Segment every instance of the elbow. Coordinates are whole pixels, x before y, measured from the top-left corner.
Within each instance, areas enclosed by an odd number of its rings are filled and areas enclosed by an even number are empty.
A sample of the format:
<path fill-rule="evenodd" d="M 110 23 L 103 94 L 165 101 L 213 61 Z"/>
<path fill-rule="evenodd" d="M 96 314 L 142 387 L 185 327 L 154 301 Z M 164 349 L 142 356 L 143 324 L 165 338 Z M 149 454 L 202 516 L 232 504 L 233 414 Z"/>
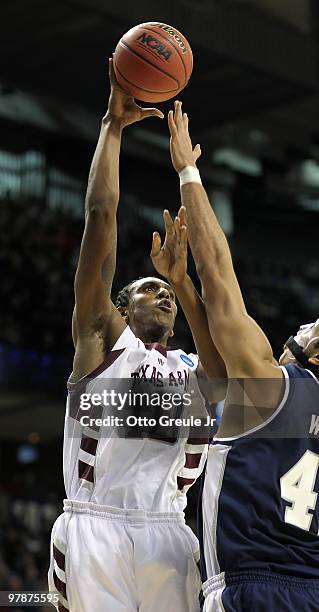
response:
<path fill-rule="evenodd" d="M 86 213 L 85 215 L 86 223 L 95 224 L 102 224 L 107 225 L 112 224 L 116 216 L 115 211 L 113 214 L 112 209 L 99 203 L 93 203 L 86 207 Z"/>
<path fill-rule="evenodd" d="M 113 191 L 106 191 L 101 194 L 87 194 L 85 204 L 85 210 L 87 214 L 92 212 L 92 216 L 96 216 L 100 214 L 106 215 L 109 213 L 115 213 L 118 205 L 119 199 L 119 192 Z"/>

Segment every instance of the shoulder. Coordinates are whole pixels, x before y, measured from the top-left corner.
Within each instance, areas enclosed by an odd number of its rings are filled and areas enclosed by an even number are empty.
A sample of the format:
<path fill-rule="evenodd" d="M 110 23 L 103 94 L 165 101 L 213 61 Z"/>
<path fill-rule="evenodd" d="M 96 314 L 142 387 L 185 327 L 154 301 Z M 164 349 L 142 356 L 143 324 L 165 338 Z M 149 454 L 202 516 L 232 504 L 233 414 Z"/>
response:
<path fill-rule="evenodd" d="M 138 348 L 141 342 L 133 333 L 129 326 L 125 326 L 125 328 L 112 346 L 111 350 L 105 350 L 105 344 L 101 335 L 96 334 L 78 338 L 73 365 L 73 370 L 68 382 L 69 391 L 71 386 L 90 379 L 91 380 L 114 364 L 119 365 L 119 359 L 127 348 Z"/>

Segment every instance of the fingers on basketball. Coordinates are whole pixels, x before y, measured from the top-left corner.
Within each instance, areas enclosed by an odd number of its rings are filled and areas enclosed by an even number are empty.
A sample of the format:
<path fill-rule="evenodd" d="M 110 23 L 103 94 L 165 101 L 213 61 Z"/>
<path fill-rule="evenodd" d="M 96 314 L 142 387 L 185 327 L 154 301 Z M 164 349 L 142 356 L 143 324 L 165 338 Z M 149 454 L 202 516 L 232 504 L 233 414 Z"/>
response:
<path fill-rule="evenodd" d="M 156 116 L 162 119 L 164 118 L 164 115 L 159 109 L 155 108 L 145 108 L 139 107 L 141 112 L 141 116 L 143 120 L 145 118 L 147 117 Z"/>
<path fill-rule="evenodd" d="M 117 82 L 114 70 L 113 62 L 113 58 L 109 58 L 108 63 L 109 61 L 109 75 L 110 81 L 112 86 L 117 85 L 118 85 Z"/>

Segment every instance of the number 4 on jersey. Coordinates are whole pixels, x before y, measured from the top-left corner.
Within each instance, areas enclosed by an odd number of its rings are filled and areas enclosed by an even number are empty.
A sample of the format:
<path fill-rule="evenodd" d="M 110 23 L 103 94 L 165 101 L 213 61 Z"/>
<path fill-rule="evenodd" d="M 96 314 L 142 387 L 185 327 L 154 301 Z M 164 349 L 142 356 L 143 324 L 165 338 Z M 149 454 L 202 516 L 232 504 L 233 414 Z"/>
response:
<path fill-rule="evenodd" d="M 297 463 L 285 474 L 280 478 L 281 492 L 281 496 L 285 501 L 289 502 L 293 505 L 285 509 L 285 522 L 296 526 L 305 530 L 309 531 L 314 514 L 308 511 L 315 509 L 318 495 L 314 490 L 317 475 L 319 467 L 319 455 L 307 450 Z"/>

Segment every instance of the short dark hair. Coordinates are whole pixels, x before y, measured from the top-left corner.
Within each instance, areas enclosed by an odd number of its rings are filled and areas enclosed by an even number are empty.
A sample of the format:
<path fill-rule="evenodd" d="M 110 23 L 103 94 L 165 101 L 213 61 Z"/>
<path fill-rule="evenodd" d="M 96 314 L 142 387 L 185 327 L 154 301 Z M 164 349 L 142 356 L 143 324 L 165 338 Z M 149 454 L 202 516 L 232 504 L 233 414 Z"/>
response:
<path fill-rule="evenodd" d="M 135 279 L 121 289 L 118 293 L 116 298 L 115 303 L 116 308 L 123 307 L 127 307 L 129 302 L 129 296 L 131 289 L 132 285 L 139 279 Z"/>

